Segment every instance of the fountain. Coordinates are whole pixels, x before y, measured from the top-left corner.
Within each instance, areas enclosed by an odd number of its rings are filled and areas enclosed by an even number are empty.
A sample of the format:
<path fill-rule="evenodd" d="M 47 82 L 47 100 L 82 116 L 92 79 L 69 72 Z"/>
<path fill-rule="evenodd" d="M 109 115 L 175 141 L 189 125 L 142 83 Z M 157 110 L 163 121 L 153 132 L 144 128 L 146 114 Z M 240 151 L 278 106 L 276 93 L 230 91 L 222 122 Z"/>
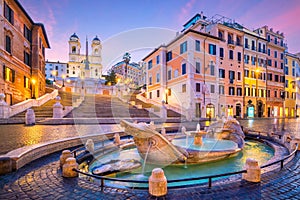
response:
<path fill-rule="evenodd" d="M 121 125 L 126 133 L 133 136 L 133 142 L 125 143 L 121 140 L 123 144 L 118 145 L 112 143 L 115 149 L 104 154 L 95 154 L 94 159 L 89 165 L 88 169 L 92 174 L 103 175 L 130 180 L 148 180 L 151 171 L 156 168 L 163 168 L 168 179 L 178 179 L 212 175 L 234 171 L 243 170 L 244 162 L 249 156 L 258 160 L 260 164 L 266 163 L 273 155 L 273 149 L 262 143 L 249 140 L 248 139 L 245 146 L 244 138 L 244 134 L 238 122 L 234 119 L 220 120 L 212 123 L 204 132 L 198 124 L 195 131 L 187 131 L 185 127 L 181 127 L 181 134 L 171 135 L 165 133 L 165 129 L 163 127 L 160 133 L 155 130 L 152 121 L 151 125 L 144 123 L 131 123 L 127 121 L 121 121 Z M 173 186 L 193 184 L 202 182 L 204 180 L 199 180 L 190 182 L 170 184 Z M 121 185 L 133 187 L 148 187 L 142 184 L 122 183 Z M 120 183 L 110 182 L 113 184 L 120 184 Z"/>
<path fill-rule="evenodd" d="M 165 165 L 166 164 L 182 164 L 186 163 L 190 164 L 201 163 L 223 159 L 235 155 L 243 149 L 244 145 L 244 135 L 241 130 L 239 123 L 235 120 L 232 119 L 225 121 L 224 128 L 218 135 L 218 139 L 209 139 L 207 138 L 203 139 L 203 135 L 208 133 L 200 130 L 200 124 L 197 124 L 196 131 L 187 131 L 182 127 L 182 131 L 186 134 L 186 138 L 175 138 L 174 140 L 170 141 L 161 134 L 156 131 L 150 126 L 144 123 L 136 124 L 123 120 L 119 123 L 125 128 L 126 133 L 133 136 L 134 142 L 137 148 L 139 155 L 145 160 L 147 154 L 147 162 L 155 164 Z M 189 139 L 193 139 L 193 145 L 187 145 Z M 188 139 L 188 135 L 194 136 Z"/>

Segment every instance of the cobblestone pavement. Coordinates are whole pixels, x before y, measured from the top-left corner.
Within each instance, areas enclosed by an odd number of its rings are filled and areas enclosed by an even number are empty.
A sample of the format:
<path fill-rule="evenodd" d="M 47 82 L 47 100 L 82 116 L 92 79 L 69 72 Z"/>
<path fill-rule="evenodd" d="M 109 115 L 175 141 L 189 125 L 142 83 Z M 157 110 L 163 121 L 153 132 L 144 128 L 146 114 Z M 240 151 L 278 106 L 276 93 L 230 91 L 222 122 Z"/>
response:
<path fill-rule="evenodd" d="M 77 199 L 156 199 L 148 195 L 148 190 L 128 189 L 119 189 L 107 187 L 102 192 L 100 187 L 94 183 L 78 178 L 73 178 L 65 179 L 61 177 L 58 160 L 59 158 L 59 153 L 55 153 L 30 163 L 16 172 L 5 175 L 0 177 L 0 199 Z M 300 199 L 300 154 L 298 151 L 298 155 L 288 164 L 282 170 L 278 170 L 264 174 L 261 183 L 251 183 L 243 181 L 233 181 L 222 184 L 215 184 L 210 190 L 206 185 L 204 186 L 176 189 L 169 189 L 168 193 L 165 199 L 241 199 Z"/>

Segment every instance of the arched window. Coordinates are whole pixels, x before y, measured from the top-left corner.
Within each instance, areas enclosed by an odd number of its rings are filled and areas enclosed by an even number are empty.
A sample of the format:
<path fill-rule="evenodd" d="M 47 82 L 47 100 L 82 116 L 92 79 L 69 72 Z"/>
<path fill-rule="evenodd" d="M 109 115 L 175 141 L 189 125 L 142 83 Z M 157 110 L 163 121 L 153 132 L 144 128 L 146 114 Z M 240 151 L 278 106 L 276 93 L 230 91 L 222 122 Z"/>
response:
<path fill-rule="evenodd" d="M 76 47 L 74 46 L 72 46 L 72 53 L 76 53 Z"/>
<path fill-rule="evenodd" d="M 98 54 L 98 50 L 97 48 L 94 50 L 94 54 Z"/>

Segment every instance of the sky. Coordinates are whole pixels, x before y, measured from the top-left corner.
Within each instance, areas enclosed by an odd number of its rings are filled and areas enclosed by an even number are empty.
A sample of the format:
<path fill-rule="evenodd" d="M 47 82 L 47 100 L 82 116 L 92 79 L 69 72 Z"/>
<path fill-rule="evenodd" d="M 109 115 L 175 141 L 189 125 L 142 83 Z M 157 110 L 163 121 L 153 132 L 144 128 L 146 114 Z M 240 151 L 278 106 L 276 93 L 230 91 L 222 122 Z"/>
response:
<path fill-rule="evenodd" d="M 202 12 L 209 18 L 217 14 L 230 18 L 252 30 L 267 25 L 275 31 L 279 30 L 284 33 L 288 44 L 288 50 L 291 54 L 300 52 L 300 22 L 299 18 L 300 12 L 300 0 L 294 0 L 222 0 L 125 0 L 19 0 L 33 20 L 44 24 L 50 44 L 51 48 L 46 51 L 46 59 L 53 61 L 67 62 L 69 49 L 68 45 L 68 41 L 71 35 L 75 32 L 80 38 L 82 47 L 81 52 L 85 52 L 85 38 L 88 37 L 89 43 L 96 35 L 101 39 L 103 52 L 102 56 L 104 68 L 122 60 L 122 55 L 128 50 L 132 56 L 132 61 L 138 62 L 148 53 L 163 43 L 167 43 L 174 38 L 177 31 L 181 31 L 183 27 L 182 25 L 196 14 Z"/>

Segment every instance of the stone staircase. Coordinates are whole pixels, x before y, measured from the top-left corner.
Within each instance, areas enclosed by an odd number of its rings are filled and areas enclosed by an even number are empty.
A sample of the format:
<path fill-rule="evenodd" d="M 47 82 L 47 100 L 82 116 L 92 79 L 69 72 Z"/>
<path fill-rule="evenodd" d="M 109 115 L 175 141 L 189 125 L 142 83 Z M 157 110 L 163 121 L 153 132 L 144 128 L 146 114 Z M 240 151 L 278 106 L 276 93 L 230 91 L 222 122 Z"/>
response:
<path fill-rule="evenodd" d="M 53 106 L 56 101 L 57 100 L 53 99 L 51 100 L 50 100 L 41 106 L 37 107 L 32 107 L 35 113 L 36 121 L 38 121 L 42 120 L 46 118 L 52 118 L 53 116 Z M 59 91 L 59 95 L 61 98 L 61 104 L 64 106 L 72 106 L 72 101 L 73 101 L 80 97 L 79 94 L 74 94 L 67 92 Z M 9 118 L 10 121 L 16 121 L 24 122 L 25 120 L 26 111 L 22 112 Z"/>
<path fill-rule="evenodd" d="M 134 92 L 126 98 L 130 99 L 128 100 L 131 101 L 135 101 L 136 105 L 142 105 L 143 108 L 152 108 L 155 110 L 153 111 L 159 112 L 160 110 L 161 109 L 157 106 L 149 103 L 146 103 L 136 98 L 136 96 L 139 92 L 140 91 L 136 91 Z M 168 109 L 167 112 L 167 116 L 170 117 L 174 117 L 179 118 L 183 117 L 182 115 L 170 109 Z"/>
<path fill-rule="evenodd" d="M 79 107 L 75 109 L 67 115 L 66 114 L 65 118 L 157 118 L 157 116 L 151 113 L 144 109 L 140 109 L 130 104 L 123 102 L 116 97 L 101 95 L 86 95 L 83 103 Z"/>

